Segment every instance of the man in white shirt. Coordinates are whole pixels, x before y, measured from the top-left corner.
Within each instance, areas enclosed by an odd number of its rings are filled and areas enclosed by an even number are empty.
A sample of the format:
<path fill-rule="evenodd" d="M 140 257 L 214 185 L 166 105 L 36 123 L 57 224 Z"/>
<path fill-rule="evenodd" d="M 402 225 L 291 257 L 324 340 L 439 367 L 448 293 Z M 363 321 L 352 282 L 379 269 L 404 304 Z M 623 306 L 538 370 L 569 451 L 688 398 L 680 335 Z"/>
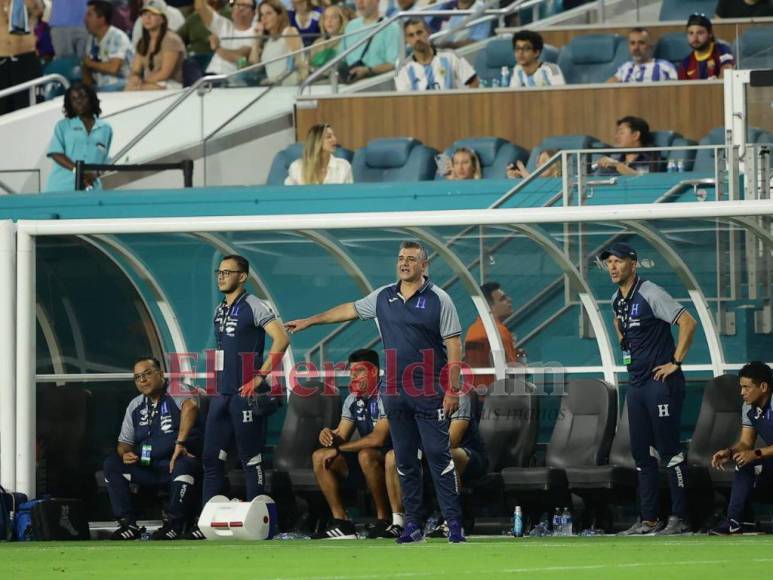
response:
<path fill-rule="evenodd" d="M 652 82 L 674 80 L 678 80 L 678 74 L 673 64 L 665 60 L 653 58 L 653 46 L 647 29 L 636 27 L 631 30 L 628 35 L 628 44 L 631 60 L 620 66 L 614 75 L 607 82 L 614 83 L 619 82 L 623 83 L 636 82 Z"/>
<path fill-rule="evenodd" d="M 540 62 L 540 58 L 544 45 L 541 35 L 533 31 L 521 30 L 514 35 L 512 40 L 516 65 L 513 70 L 509 86 L 513 88 L 538 87 L 564 85 L 565 81 L 561 70 L 556 64 Z"/>
<path fill-rule="evenodd" d="M 214 74 L 229 74 L 238 71 L 237 62 L 242 58 L 248 59 L 255 34 L 253 27 L 253 21 L 255 17 L 256 5 L 256 0 L 234 0 L 232 11 L 231 20 L 219 14 L 209 6 L 205 0 L 195 0 L 195 9 L 200 16 L 204 25 L 213 33 L 210 39 L 210 45 L 214 53 L 206 72 Z"/>
<path fill-rule="evenodd" d="M 404 26 L 405 38 L 413 53 L 400 70 L 395 78 L 396 90 L 403 91 L 445 90 L 451 89 L 476 88 L 480 85 L 475 71 L 469 62 L 450 51 L 437 51 L 431 44 L 429 39 L 430 33 L 424 19 L 411 18 L 406 21 Z"/>
<path fill-rule="evenodd" d="M 95 85 L 98 91 L 122 91 L 129 75 L 132 61 L 134 57 L 134 49 L 128 36 L 121 30 L 111 25 L 113 8 L 111 2 L 104 0 L 90 0 L 88 4 L 85 19 L 85 24 L 90 36 L 87 46 L 86 55 L 82 62 L 83 77 L 84 84 Z"/>

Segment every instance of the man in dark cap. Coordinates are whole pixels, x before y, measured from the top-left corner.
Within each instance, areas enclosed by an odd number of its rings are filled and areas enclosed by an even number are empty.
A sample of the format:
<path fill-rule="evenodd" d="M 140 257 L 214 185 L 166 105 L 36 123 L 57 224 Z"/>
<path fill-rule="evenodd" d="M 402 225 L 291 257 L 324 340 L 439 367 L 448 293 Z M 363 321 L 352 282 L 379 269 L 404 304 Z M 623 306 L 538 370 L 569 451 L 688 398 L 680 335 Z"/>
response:
<path fill-rule="evenodd" d="M 599 255 L 618 289 L 613 296 L 614 325 L 618 335 L 629 380 L 627 399 L 632 454 L 638 471 L 641 518 L 621 535 L 669 535 L 688 532 L 684 456 L 680 443 L 680 420 L 685 391 L 685 381 L 681 366 L 692 341 L 697 324 L 691 315 L 664 290 L 650 281 L 643 280 L 637 276 L 638 257 L 636 251 L 626 243 L 615 242 Z M 664 526 L 658 517 L 659 467 L 653 449 L 667 468 L 673 511 Z M 675 346 L 670 327 L 673 323 L 679 326 L 679 339 Z"/>
<path fill-rule="evenodd" d="M 689 17 L 686 25 L 688 42 L 693 51 L 679 65 L 678 74 L 680 80 L 702 80 L 722 78 L 725 70 L 734 68 L 735 60 L 731 48 L 726 44 L 715 39 L 711 21 L 703 14 L 695 13 Z"/>

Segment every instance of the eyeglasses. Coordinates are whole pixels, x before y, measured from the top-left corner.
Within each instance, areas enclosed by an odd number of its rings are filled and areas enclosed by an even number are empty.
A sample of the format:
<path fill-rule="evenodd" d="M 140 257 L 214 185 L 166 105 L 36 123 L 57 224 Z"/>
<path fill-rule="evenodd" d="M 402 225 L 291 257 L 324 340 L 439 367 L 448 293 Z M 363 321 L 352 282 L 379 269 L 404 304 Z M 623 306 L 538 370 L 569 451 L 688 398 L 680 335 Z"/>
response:
<path fill-rule="evenodd" d="M 534 48 L 531 46 L 516 46 L 514 49 L 515 52 L 529 52 L 534 51 Z"/>
<path fill-rule="evenodd" d="M 238 3 L 234 3 L 234 8 L 238 8 L 246 10 L 251 10 L 255 9 L 253 4 Z"/>
<path fill-rule="evenodd" d="M 140 382 L 144 379 L 149 380 L 153 374 L 160 371 L 154 369 L 150 369 L 141 373 L 132 375 L 135 382 Z"/>
<path fill-rule="evenodd" d="M 221 270 L 214 270 L 214 273 L 217 278 L 222 277 L 229 277 L 234 274 L 238 274 L 243 273 L 243 271 Z"/>

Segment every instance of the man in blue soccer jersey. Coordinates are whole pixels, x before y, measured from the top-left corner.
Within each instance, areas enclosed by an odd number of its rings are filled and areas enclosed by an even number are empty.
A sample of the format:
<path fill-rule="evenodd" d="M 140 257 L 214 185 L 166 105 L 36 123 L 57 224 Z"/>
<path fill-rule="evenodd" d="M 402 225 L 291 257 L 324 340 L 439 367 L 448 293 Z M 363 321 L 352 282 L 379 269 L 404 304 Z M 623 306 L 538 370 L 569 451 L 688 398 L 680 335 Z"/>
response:
<path fill-rule="evenodd" d="M 119 522 L 119 528 L 110 538 L 114 540 L 133 540 L 139 538 L 142 530 L 137 526 L 131 503 L 130 484 L 137 484 L 143 487 L 168 487 L 170 491 L 166 523 L 150 536 L 156 540 L 172 540 L 180 537 L 185 522 L 190 515 L 192 488 L 202 469 L 194 456 L 200 454 L 201 444 L 200 429 L 197 425 L 198 405 L 194 398 L 181 399 L 170 396 L 159 361 L 151 357 L 144 357 L 137 360 L 133 366 L 134 382 L 140 394 L 128 404 L 119 436 L 116 452 L 104 461 L 104 475 L 113 512 Z"/>
<path fill-rule="evenodd" d="M 215 312 L 214 327 L 216 342 L 215 365 L 218 393 L 212 397 L 207 415 L 202 462 L 204 469 L 203 504 L 222 491 L 225 477 L 224 466 L 228 451 L 235 445 L 245 476 L 246 502 L 263 493 L 262 453 L 265 444 L 267 419 L 281 404 L 281 394 L 273 396 L 269 384 L 269 373 L 279 365 L 289 342 L 286 332 L 273 311 L 265 302 L 250 294 L 244 288 L 249 272 L 249 263 L 244 257 L 237 255 L 224 256 L 215 274 L 219 291 L 225 295 Z M 266 335 L 272 339 L 268 357 L 263 357 Z"/>
<path fill-rule="evenodd" d="M 685 380 L 681 367 L 695 333 L 696 323 L 692 316 L 664 290 L 650 281 L 643 280 L 637 276 L 637 252 L 627 244 L 616 241 L 599 256 L 606 265 L 612 281 L 619 287 L 613 297 L 614 323 L 623 353 L 623 360 L 627 367 L 629 382 L 627 397 L 632 454 L 638 471 L 641 518 L 621 535 L 651 534 L 671 535 L 690 531 L 686 522 L 687 512 L 684 459 L 680 443 L 680 420 L 685 391 Z M 673 511 L 664 527 L 658 519 L 659 465 L 654 451 L 667 468 Z M 679 326 L 679 338 L 675 347 L 670 327 L 673 323 Z"/>
<path fill-rule="evenodd" d="M 313 325 L 341 322 L 356 319 L 377 319 L 386 357 L 386 379 L 382 389 L 382 396 L 389 421 L 391 438 L 395 451 L 406 513 L 406 525 L 397 543 L 411 543 L 424 541 L 422 526 L 425 516 L 423 504 L 422 474 L 418 453 L 420 446 L 427 458 L 441 509 L 449 527 L 448 542 L 457 543 L 464 541 L 457 481 L 450 452 L 448 418 L 458 409 L 460 393 L 461 328 L 456 308 L 447 293 L 433 284 L 427 277 L 428 257 L 424 248 L 417 242 L 407 241 L 401 244 L 397 262 L 397 282 L 383 286 L 360 300 L 342 304 L 320 314 L 287 323 L 288 330 L 295 333 Z"/>
<path fill-rule="evenodd" d="M 379 356 L 374 350 L 362 349 L 352 352 L 348 358 L 350 374 L 350 391 L 343 404 L 340 423 L 335 429 L 324 428 L 318 437 L 322 448 L 316 450 L 312 457 L 315 476 L 331 511 L 333 519 L 327 529 L 314 538 L 319 539 L 357 539 L 354 523 L 347 516 L 340 493 L 340 481 L 347 478 L 355 465 L 348 465 L 355 461 L 359 464 L 376 509 L 378 521 L 368 534 L 368 538 L 394 538 L 399 536 L 398 529 L 390 524 L 384 465 L 386 452 L 390 447 L 389 424 L 379 392 Z M 350 440 L 356 428 L 360 438 L 354 441 Z"/>
<path fill-rule="evenodd" d="M 709 532 L 714 535 L 733 535 L 743 533 L 743 516 L 753 489 L 773 489 L 773 410 L 771 410 L 771 390 L 773 386 L 773 374 L 769 366 L 762 362 L 754 361 L 744 366 L 739 373 L 741 396 L 744 402 L 742 410 L 742 429 L 739 441 L 729 448 L 718 451 L 712 456 L 712 467 L 723 471 L 728 463 L 732 463 L 736 470 L 732 488 L 727 517 L 724 523 Z M 760 448 L 755 448 L 758 436 L 764 441 L 767 446 Z"/>

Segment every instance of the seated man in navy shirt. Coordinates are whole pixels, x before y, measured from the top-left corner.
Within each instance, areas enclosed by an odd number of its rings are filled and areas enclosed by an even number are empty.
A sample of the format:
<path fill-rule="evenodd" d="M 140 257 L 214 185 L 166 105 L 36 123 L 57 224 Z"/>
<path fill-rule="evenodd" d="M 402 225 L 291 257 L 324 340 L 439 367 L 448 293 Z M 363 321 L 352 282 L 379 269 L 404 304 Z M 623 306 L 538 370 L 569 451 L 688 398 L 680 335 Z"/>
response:
<path fill-rule="evenodd" d="M 357 539 L 355 526 L 346 513 L 340 493 L 340 481 L 347 478 L 356 465 L 348 465 L 356 458 L 364 476 L 376 509 L 378 521 L 369 534 L 368 538 L 397 538 L 403 529 L 398 529 L 390 524 L 384 469 L 385 453 L 390 448 L 389 425 L 379 393 L 379 356 L 374 350 L 360 349 L 349 355 L 350 383 L 350 392 L 343 404 L 340 423 L 334 430 L 324 428 L 318 437 L 322 448 L 316 450 L 312 457 L 315 476 L 329 506 L 333 519 L 328 528 L 314 539 Z M 356 429 L 360 437 L 354 441 L 350 440 Z"/>
<path fill-rule="evenodd" d="M 653 172 L 658 172 L 662 170 L 662 162 L 656 151 L 638 152 L 622 153 L 611 156 L 603 156 L 593 166 L 598 168 L 596 172 L 599 175 L 620 175 L 633 176 Z M 650 147 L 652 139 L 648 123 L 642 118 L 631 116 L 627 116 L 618 120 L 614 140 L 614 146 L 621 149 Z"/>
<path fill-rule="evenodd" d="M 732 447 L 718 451 L 712 456 L 712 466 L 716 469 L 723 470 L 730 465 L 735 466 L 735 473 L 728 510 L 727 518 L 724 523 L 709 532 L 714 535 L 733 535 L 743 533 L 742 519 L 752 492 L 754 488 L 764 488 L 773 489 L 773 412 L 771 408 L 771 389 L 773 385 L 773 374 L 769 366 L 759 361 L 753 361 L 744 366 L 739 373 L 741 396 L 744 402 L 742 410 L 742 429 L 740 439 Z M 758 437 L 765 441 L 766 447 L 754 448 Z"/>
<path fill-rule="evenodd" d="M 104 461 L 104 475 L 113 511 L 119 522 L 119 529 L 111 536 L 112 540 L 133 540 L 139 538 L 142 531 L 138 526 L 132 509 L 130 487 L 132 483 L 151 488 L 168 487 L 170 496 L 166 512 L 168 521 L 150 537 L 155 540 L 171 540 L 179 538 L 193 506 L 193 487 L 202 470 L 196 458 L 201 453 L 201 434 L 197 425 L 198 405 L 194 398 L 177 399 L 167 393 L 167 383 L 158 360 L 152 357 L 142 357 L 135 362 L 133 369 L 135 385 L 140 393 L 128 404 L 119 436 L 116 452 Z"/>

